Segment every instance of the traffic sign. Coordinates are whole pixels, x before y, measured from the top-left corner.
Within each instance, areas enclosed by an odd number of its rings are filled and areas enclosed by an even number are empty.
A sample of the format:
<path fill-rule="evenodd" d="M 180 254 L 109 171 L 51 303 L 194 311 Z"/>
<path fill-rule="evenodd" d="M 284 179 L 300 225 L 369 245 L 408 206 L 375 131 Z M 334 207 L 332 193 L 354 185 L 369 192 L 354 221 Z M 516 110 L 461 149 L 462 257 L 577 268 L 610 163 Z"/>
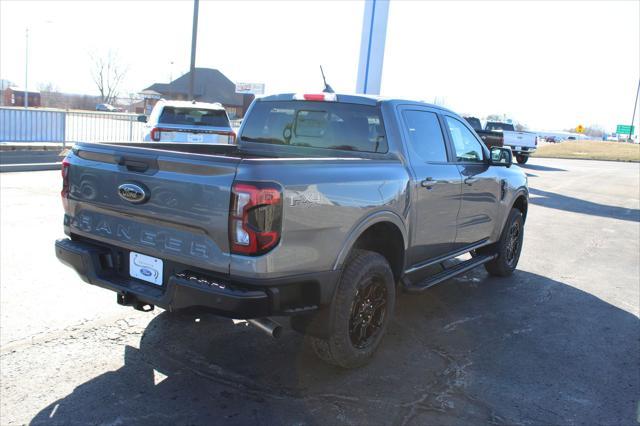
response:
<path fill-rule="evenodd" d="M 265 86 L 263 83 L 236 83 L 236 93 L 241 94 L 264 94 Z"/>
<path fill-rule="evenodd" d="M 575 131 L 578 133 L 584 133 L 585 129 L 583 125 L 579 124 L 576 128 Z"/>
<path fill-rule="evenodd" d="M 618 124 L 616 129 L 616 133 L 619 134 L 625 134 L 630 135 L 635 133 L 635 126 L 626 125 L 622 125 Z"/>

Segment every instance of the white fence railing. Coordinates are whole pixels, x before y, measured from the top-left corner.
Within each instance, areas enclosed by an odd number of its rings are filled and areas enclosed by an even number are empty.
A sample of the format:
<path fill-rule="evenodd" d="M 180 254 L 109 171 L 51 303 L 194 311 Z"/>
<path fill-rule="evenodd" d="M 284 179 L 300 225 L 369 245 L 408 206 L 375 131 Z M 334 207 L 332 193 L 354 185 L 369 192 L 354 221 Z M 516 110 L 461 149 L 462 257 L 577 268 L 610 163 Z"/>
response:
<path fill-rule="evenodd" d="M 144 130 L 144 123 L 137 121 L 138 115 L 134 114 L 79 111 L 51 110 L 36 108 L 14 108 L 0 107 L 0 142 L 131 142 L 142 141 Z"/>

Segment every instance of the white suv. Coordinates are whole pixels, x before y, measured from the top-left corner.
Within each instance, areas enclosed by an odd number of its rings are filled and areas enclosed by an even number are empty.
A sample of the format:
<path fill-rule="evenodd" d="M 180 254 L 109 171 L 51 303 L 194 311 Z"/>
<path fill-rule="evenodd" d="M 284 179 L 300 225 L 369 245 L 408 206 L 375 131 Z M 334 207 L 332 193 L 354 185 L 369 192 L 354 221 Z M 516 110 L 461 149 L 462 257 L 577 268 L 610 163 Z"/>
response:
<path fill-rule="evenodd" d="M 236 135 L 230 125 L 226 111 L 220 103 L 210 103 L 182 101 L 172 101 L 160 100 L 154 107 L 147 121 L 143 141 L 154 142 L 179 142 L 190 143 L 235 144 Z"/>

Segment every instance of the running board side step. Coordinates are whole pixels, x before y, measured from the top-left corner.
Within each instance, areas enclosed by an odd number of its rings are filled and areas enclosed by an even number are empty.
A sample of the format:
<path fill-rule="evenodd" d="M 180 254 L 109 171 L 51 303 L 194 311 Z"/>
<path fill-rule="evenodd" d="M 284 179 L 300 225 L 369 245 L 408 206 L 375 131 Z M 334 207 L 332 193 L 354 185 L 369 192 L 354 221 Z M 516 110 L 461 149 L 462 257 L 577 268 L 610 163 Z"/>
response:
<path fill-rule="evenodd" d="M 419 293 L 435 285 L 461 274 L 469 270 L 495 259 L 496 255 L 486 255 L 484 256 L 478 256 L 457 264 L 425 279 L 421 282 L 414 284 L 408 283 L 408 280 L 403 280 L 404 288 L 408 293 Z"/>

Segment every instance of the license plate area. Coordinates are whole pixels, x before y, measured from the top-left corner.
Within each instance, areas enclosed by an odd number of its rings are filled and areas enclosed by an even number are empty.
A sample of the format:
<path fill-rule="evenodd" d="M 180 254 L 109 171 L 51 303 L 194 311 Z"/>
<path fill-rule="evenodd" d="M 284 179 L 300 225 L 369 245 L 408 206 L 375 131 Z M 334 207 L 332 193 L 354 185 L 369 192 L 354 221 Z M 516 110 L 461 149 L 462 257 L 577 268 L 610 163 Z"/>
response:
<path fill-rule="evenodd" d="M 130 276 L 161 287 L 163 283 L 163 260 L 132 251 L 129 257 L 129 272 Z"/>
<path fill-rule="evenodd" d="M 204 140 L 204 136 L 201 134 L 188 134 L 187 137 L 188 142 L 195 142 L 193 143 L 203 142 Z"/>

